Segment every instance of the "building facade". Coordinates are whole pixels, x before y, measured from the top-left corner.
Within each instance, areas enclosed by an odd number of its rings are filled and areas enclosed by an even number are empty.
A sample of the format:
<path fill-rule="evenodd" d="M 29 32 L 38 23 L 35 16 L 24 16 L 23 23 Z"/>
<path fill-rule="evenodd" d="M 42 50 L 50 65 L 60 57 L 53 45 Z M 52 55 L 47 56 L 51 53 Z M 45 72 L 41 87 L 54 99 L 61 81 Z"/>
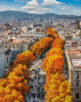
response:
<path fill-rule="evenodd" d="M 5 52 L 5 61 L 6 59 L 5 63 L 5 67 L 6 69 L 10 67 L 11 59 L 12 55 L 12 51 L 9 49 L 8 48 Z"/>
<path fill-rule="evenodd" d="M 5 66 L 5 52 L 4 48 L 1 47 L 0 50 L 0 77 L 4 74 Z"/>
<path fill-rule="evenodd" d="M 28 50 L 28 43 L 3 43 L 2 45 L 4 48 L 15 49 L 13 50 L 20 49 L 20 53 L 25 51 Z"/>
<path fill-rule="evenodd" d="M 68 66 L 68 81 L 69 81 L 71 85 L 73 98 L 73 102 L 81 102 L 81 57 L 80 59 L 81 53 L 77 52 L 73 54 L 71 54 L 66 51 L 66 58 Z M 76 53 L 77 53 L 77 54 L 76 55 Z"/>

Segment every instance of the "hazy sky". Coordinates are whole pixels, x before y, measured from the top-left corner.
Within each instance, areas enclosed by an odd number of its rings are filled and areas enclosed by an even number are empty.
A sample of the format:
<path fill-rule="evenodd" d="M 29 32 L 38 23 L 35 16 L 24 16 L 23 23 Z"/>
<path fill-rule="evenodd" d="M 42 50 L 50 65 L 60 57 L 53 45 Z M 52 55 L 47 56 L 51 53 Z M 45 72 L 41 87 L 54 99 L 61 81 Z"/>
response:
<path fill-rule="evenodd" d="M 0 0 L 0 11 L 13 10 L 22 11 L 30 13 L 38 13 L 36 14 L 40 13 L 38 14 L 47 13 L 51 13 L 64 14 L 68 14 L 81 15 L 81 0 Z"/>

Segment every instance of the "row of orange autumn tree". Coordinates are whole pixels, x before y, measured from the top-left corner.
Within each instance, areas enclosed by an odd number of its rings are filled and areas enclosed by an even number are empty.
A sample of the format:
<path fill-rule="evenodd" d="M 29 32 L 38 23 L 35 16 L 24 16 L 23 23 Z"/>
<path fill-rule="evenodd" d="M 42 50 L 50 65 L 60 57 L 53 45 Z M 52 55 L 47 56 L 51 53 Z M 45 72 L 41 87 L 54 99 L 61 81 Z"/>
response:
<path fill-rule="evenodd" d="M 51 37 L 55 38 L 55 39 L 52 44 L 52 47 L 48 53 L 47 51 L 46 58 L 45 57 L 44 61 L 42 65 L 42 69 L 46 72 L 46 82 L 44 88 L 46 92 L 45 98 L 45 102 L 72 102 L 72 98 L 71 89 L 69 82 L 65 79 L 65 77 L 63 73 L 63 70 L 62 70 L 64 62 L 63 61 L 63 52 L 62 50 L 63 46 L 63 42 L 60 38 L 56 32 L 56 31 L 53 30 L 53 28 L 49 28 L 46 33 L 49 35 L 51 35 Z"/>
<path fill-rule="evenodd" d="M 2 79 L 0 79 L 0 102 L 24 102 L 24 98 L 23 98 L 26 93 L 28 92 L 29 88 L 30 88 L 28 84 L 29 74 L 30 74 L 28 69 L 27 69 L 35 58 L 32 52 L 31 51 L 27 51 L 23 53 L 18 55 L 14 62 L 13 66 L 8 73 L 6 78 Z"/>
<path fill-rule="evenodd" d="M 36 44 L 31 47 L 32 52 L 28 50 L 22 53 L 17 55 L 17 57 L 14 62 L 12 68 L 11 67 L 6 75 L 6 78 L 2 79 L 0 79 L 0 102 L 24 102 L 23 98 L 24 96 L 28 91 L 30 87 L 29 88 L 28 82 L 29 76 L 30 74 L 28 69 L 26 68 L 30 68 L 29 67 L 36 58 L 35 57 L 33 54 L 34 53 L 36 53 L 36 55 L 42 54 L 46 49 L 50 47 L 50 46 L 53 41 L 53 39 L 48 37 L 47 37 L 40 39 Z M 34 51 L 34 47 L 36 48 Z M 42 43 L 43 41 L 43 45 Z"/>
<path fill-rule="evenodd" d="M 46 37 L 41 39 L 32 46 L 30 48 L 32 52 L 36 54 L 36 56 L 40 55 L 44 54 L 42 53 L 46 51 L 44 50 L 47 50 L 51 45 L 53 41 L 53 38 L 51 37 Z"/>

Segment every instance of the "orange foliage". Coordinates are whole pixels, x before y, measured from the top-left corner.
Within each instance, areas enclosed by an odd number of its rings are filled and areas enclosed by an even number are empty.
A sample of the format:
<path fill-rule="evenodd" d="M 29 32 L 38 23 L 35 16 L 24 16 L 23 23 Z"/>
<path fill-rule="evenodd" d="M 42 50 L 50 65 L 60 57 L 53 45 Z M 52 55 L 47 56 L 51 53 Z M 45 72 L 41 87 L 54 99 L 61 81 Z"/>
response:
<path fill-rule="evenodd" d="M 58 70 L 59 73 L 62 72 L 63 62 L 63 56 L 61 55 L 53 55 L 51 56 L 47 56 L 44 60 L 43 65 L 42 63 L 42 68 L 45 72 L 50 73 L 56 73 Z"/>
<path fill-rule="evenodd" d="M 24 66 L 20 64 L 21 65 L 19 65 L 12 69 L 12 73 L 11 71 L 7 78 L 3 79 L 0 80 L 0 102 L 24 102 L 23 97 L 24 94 L 25 96 L 26 91 L 27 93 L 30 87 L 27 85 L 27 79 L 29 75 L 29 72 L 27 68 L 25 67 L 27 66 Z"/>
<path fill-rule="evenodd" d="M 56 38 L 60 37 L 59 36 L 56 31 L 52 28 L 48 28 L 46 31 L 46 34 L 52 37 Z"/>
<path fill-rule="evenodd" d="M 34 59 L 35 61 L 35 58 L 32 52 L 28 50 L 26 52 L 22 52 L 24 53 L 18 55 L 14 62 L 14 66 L 12 67 L 7 75 L 8 76 L 4 79 L 0 79 L 0 102 L 24 102 L 23 96 L 27 93 L 30 87 L 28 84 L 27 86 L 29 77 L 30 74 L 28 69 L 26 68 L 31 64 Z"/>
<path fill-rule="evenodd" d="M 56 38 L 52 44 L 53 49 L 54 48 L 58 48 L 62 49 L 63 45 L 63 43 L 62 39 L 58 38 Z"/>
<path fill-rule="evenodd" d="M 72 101 L 70 101 L 67 101 L 66 99 L 67 96 L 70 96 L 68 98 L 70 98 L 71 96 L 71 100 L 72 100 L 71 92 L 71 88 L 69 83 L 67 83 L 69 82 L 65 80 L 64 74 L 61 74 L 57 72 L 58 73 L 52 74 L 47 74 L 46 81 L 44 88 L 46 92 L 47 92 L 45 96 L 46 102 L 50 102 L 51 101 L 52 102 L 66 102 L 64 101 L 70 102 Z M 47 100 L 51 100 L 49 101 Z"/>
<path fill-rule="evenodd" d="M 40 55 L 46 50 L 50 47 L 53 41 L 53 38 L 47 37 L 41 39 L 32 46 L 30 47 L 32 48 L 30 48 L 32 52 L 36 54 L 37 56 Z"/>
<path fill-rule="evenodd" d="M 31 51 L 27 50 L 28 51 L 21 53 L 23 54 L 18 54 L 17 57 L 14 62 L 14 65 L 20 64 L 25 65 L 28 67 L 30 66 L 33 60 L 35 60 L 35 57 Z"/>
<path fill-rule="evenodd" d="M 45 98 L 45 102 L 72 102 L 71 88 L 69 83 L 65 78 L 64 73 L 63 75 L 63 70 L 62 70 L 64 62 L 63 61 L 63 52 L 62 50 L 63 46 L 63 42 L 58 35 L 58 33 L 56 36 L 56 31 L 53 30 L 53 28 L 48 28 L 46 32 L 46 34 L 53 36 L 55 38 L 56 38 L 53 42 L 51 46 L 53 47 L 51 49 L 48 53 L 47 51 L 46 58 L 44 60 L 42 65 L 42 69 L 46 72 L 46 82 L 44 88 L 46 92 Z"/>
<path fill-rule="evenodd" d="M 51 48 L 53 49 L 49 50 L 50 51 L 46 53 L 46 56 L 51 56 L 55 54 L 58 55 L 62 55 L 63 54 L 63 50 L 62 52 L 61 48 Z"/>

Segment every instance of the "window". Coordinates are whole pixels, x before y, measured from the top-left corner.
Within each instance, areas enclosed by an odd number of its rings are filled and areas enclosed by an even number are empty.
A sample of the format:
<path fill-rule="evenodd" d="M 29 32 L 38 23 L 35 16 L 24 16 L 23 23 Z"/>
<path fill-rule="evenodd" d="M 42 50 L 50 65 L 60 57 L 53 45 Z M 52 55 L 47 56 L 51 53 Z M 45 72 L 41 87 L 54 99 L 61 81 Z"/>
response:
<path fill-rule="evenodd" d="M 79 93 L 76 93 L 76 99 L 79 99 Z"/>
<path fill-rule="evenodd" d="M 76 81 L 76 87 L 79 87 L 79 81 Z"/>
<path fill-rule="evenodd" d="M 79 79 L 79 73 L 76 74 L 76 79 Z"/>

